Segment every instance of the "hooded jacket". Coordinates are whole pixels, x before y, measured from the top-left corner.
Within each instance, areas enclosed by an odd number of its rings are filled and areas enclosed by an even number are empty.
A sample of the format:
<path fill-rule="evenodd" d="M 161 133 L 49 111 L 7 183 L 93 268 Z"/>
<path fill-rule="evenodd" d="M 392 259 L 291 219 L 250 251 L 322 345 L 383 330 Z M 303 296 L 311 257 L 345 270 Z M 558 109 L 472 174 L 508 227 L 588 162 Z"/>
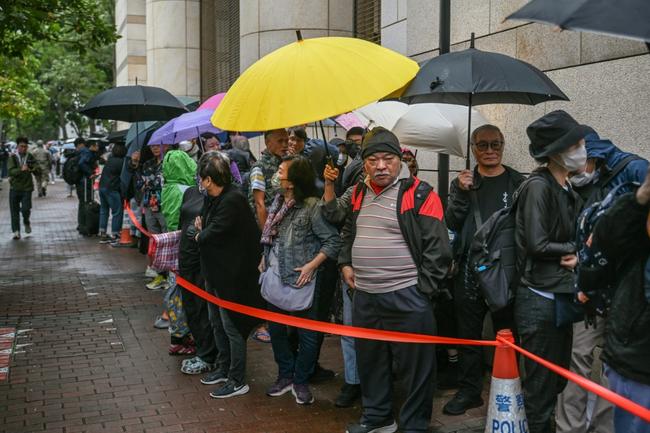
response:
<path fill-rule="evenodd" d="M 161 207 L 168 231 L 173 231 L 177 230 L 179 226 L 180 212 L 183 199 L 183 194 L 187 188 L 196 184 L 196 163 L 184 151 L 178 150 L 171 150 L 164 156 L 162 169 L 164 181 L 161 196 Z"/>
<path fill-rule="evenodd" d="M 650 304 L 646 299 L 644 293 L 644 273 L 646 261 L 650 255 L 650 239 L 646 231 L 646 221 L 649 210 L 648 206 L 641 206 L 636 200 L 634 193 L 629 193 L 620 197 L 612 207 L 602 215 L 594 230 L 593 245 L 602 251 L 606 257 L 617 258 L 617 266 L 615 288 L 610 311 L 605 327 L 605 345 L 602 357 L 608 365 L 621 375 L 650 386 Z"/>
<path fill-rule="evenodd" d="M 593 132 L 585 137 L 587 156 L 589 158 L 595 158 L 603 162 L 599 167 L 599 176 L 601 180 L 606 178 L 611 171 L 616 167 L 619 162 L 633 154 L 622 151 L 609 140 L 600 138 L 597 133 Z M 607 183 L 607 185 L 600 185 L 596 184 L 597 187 L 605 187 L 608 191 L 621 184 L 629 182 L 643 182 L 648 170 L 648 161 L 639 157 L 639 158 L 629 162 L 622 171 Z M 584 192 L 580 190 L 580 194 L 584 197 Z M 623 193 L 628 191 L 620 191 Z"/>

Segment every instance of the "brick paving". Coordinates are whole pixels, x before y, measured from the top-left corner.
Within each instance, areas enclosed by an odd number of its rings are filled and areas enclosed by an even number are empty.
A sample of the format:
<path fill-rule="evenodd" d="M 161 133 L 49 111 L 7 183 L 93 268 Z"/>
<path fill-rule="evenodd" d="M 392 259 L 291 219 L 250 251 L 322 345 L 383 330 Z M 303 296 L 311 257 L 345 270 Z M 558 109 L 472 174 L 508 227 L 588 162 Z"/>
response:
<path fill-rule="evenodd" d="M 248 379 L 252 390 L 246 395 L 224 400 L 213 400 L 207 395 L 211 387 L 201 385 L 197 376 L 182 375 L 179 370 L 181 358 L 167 355 L 169 334 L 151 327 L 161 307 L 162 293 L 145 290 L 143 271 L 147 260 L 134 249 L 113 249 L 92 239 L 83 239 L 75 232 L 77 198 L 69 198 L 62 180 L 50 187 L 47 199 L 33 198 L 32 235 L 19 241 L 11 240 L 8 200 L 8 185 L 5 180 L 0 196 L 0 327 L 4 336 L 15 332 L 15 339 L 4 338 L 0 351 L 0 356 L 9 366 L 7 374 L 3 376 L 0 364 L 0 431 L 9 433 L 28 432 L 68 433 L 77 432 L 255 432 L 266 433 L 295 432 L 324 433 L 343 432 L 347 423 L 358 418 L 361 408 L 336 409 L 333 402 L 342 383 L 342 363 L 338 338 L 327 336 L 320 362 L 338 373 L 335 381 L 312 387 L 317 402 L 309 407 L 297 406 L 290 394 L 277 398 L 266 397 L 263 390 L 274 381 L 276 371 L 270 345 L 249 341 Z M 435 395 L 432 432 L 458 432 L 483 431 L 485 420 L 485 408 L 472 409 L 462 417 L 442 416 L 441 407 L 453 392 Z"/>

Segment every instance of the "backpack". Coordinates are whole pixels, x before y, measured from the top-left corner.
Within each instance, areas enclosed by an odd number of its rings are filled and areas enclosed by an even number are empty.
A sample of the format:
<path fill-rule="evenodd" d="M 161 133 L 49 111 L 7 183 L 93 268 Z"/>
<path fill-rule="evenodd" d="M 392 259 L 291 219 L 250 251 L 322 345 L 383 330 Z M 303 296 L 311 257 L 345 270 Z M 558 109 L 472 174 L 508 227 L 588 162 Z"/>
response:
<path fill-rule="evenodd" d="M 593 203 L 585 208 L 580 215 L 576 232 L 577 238 L 579 264 L 577 268 L 576 291 L 582 291 L 589 297 L 589 301 L 585 307 L 589 316 L 597 315 L 605 317 L 610 305 L 617 273 L 615 264 L 610 262 L 606 256 L 595 247 L 587 245 L 596 224 L 602 215 L 611 208 L 621 194 L 629 190 L 634 190 L 640 186 L 638 182 L 626 182 L 615 187 L 601 200 Z"/>
<path fill-rule="evenodd" d="M 523 182 L 514 194 L 511 206 L 507 207 L 496 212 L 481 225 L 476 232 L 470 245 L 468 256 L 468 265 L 483 296 L 490 311 L 495 312 L 509 305 L 514 298 L 515 286 L 519 282 L 520 273 L 517 265 L 518 257 L 515 237 L 516 227 L 516 211 L 519 198 L 528 184 L 537 180 L 547 183 L 544 179 L 536 176 L 528 179 Z"/>
<path fill-rule="evenodd" d="M 75 155 L 67 159 L 63 167 L 62 177 L 66 183 L 70 185 L 74 185 L 78 184 L 81 180 L 83 176 L 79 164 L 79 155 Z"/>

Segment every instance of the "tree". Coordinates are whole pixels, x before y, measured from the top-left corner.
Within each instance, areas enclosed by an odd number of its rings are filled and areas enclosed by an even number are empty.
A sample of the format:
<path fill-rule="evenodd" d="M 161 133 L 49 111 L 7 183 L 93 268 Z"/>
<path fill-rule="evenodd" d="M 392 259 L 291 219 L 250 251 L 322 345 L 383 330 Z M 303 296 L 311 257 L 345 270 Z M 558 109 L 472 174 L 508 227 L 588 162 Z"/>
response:
<path fill-rule="evenodd" d="M 36 42 L 60 43 L 77 52 L 85 52 L 115 42 L 117 38 L 111 12 L 107 5 L 113 2 L 107 0 L 13 0 L 1 2 L 0 10 L 0 52 L 7 57 L 23 57 Z"/>

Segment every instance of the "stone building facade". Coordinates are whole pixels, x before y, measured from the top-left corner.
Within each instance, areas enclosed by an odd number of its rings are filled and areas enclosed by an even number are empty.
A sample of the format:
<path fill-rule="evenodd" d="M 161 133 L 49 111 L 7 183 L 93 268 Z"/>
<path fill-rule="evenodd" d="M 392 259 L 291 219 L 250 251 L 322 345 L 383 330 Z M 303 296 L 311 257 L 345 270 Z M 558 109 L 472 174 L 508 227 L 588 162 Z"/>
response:
<path fill-rule="evenodd" d="M 225 91 L 238 75 L 259 58 L 296 39 L 295 30 L 300 29 L 305 38 L 321 36 L 354 36 L 372 40 L 421 62 L 439 54 L 439 0 L 116 0 L 116 24 L 122 37 L 116 45 L 117 85 L 133 84 L 138 76 L 138 82 L 163 87 L 179 96 L 194 96 L 203 99 L 217 92 Z M 494 105 L 476 107 L 484 116 L 503 129 L 507 144 L 505 162 L 522 171 L 530 171 L 535 167 L 527 151 L 526 125 L 545 113 L 560 108 L 569 112 L 579 121 L 590 125 L 604 137 L 609 137 L 622 148 L 650 158 L 650 130 L 647 126 L 650 103 L 650 54 L 643 43 L 593 34 L 567 31 L 555 32 L 550 26 L 514 21 L 503 21 L 506 16 L 524 4 L 527 0 L 451 0 L 451 51 L 468 48 L 471 31 L 476 35 L 475 48 L 510 55 L 535 65 L 547 74 L 569 97 L 572 101 L 543 103 L 536 106 Z M 434 153 L 419 152 L 420 167 L 433 170 L 437 167 L 437 157 Z M 451 157 L 451 170 L 464 168 L 462 158 Z M 435 182 L 435 172 L 424 172 L 423 177 Z"/>

